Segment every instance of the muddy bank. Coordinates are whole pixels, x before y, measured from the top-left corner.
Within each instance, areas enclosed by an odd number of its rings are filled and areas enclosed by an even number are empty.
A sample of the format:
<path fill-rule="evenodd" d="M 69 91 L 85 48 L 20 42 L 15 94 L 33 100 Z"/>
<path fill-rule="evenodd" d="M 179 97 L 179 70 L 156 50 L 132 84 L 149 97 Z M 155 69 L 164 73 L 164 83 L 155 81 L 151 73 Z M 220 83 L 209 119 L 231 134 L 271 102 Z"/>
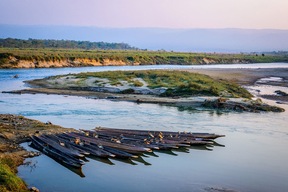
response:
<path fill-rule="evenodd" d="M 6 153 L 14 153 L 21 156 L 27 157 L 29 155 L 19 144 L 26 141 L 29 141 L 29 136 L 36 133 L 61 133 L 67 131 L 71 131 L 75 129 L 64 128 L 56 125 L 54 125 L 50 122 L 43 123 L 39 121 L 26 118 L 22 116 L 7 114 L 0 114 L 0 157 Z"/>
<path fill-rule="evenodd" d="M 268 112 L 282 112 L 286 111 L 283 108 L 275 106 L 271 106 L 262 102 L 261 100 L 249 100 L 241 98 L 230 98 L 208 97 L 189 97 L 185 98 L 175 97 L 172 98 L 168 97 L 159 97 L 151 95 L 127 94 L 107 93 L 91 91 L 82 91 L 70 89 L 61 89 L 39 88 L 34 88 L 32 89 L 27 89 L 7 92 L 7 93 L 18 94 L 48 94 L 65 95 L 80 96 L 95 99 L 107 99 L 115 101 L 125 101 L 134 102 L 139 104 L 144 103 L 157 104 L 178 107 L 182 109 L 190 109 L 203 108 L 217 110 L 227 111 L 248 112 L 259 112 L 263 111 Z"/>
<path fill-rule="evenodd" d="M 75 129 L 64 128 L 53 124 L 51 122 L 43 123 L 39 121 L 26 118 L 22 116 L 7 114 L 0 114 L 0 156 L 4 155 L 7 153 L 13 153 L 18 154 L 21 156 L 28 156 L 27 151 L 23 150 L 23 149 L 19 144 L 26 141 L 29 141 L 29 136 L 36 133 L 59 133 L 67 131 L 71 131 Z"/>
<path fill-rule="evenodd" d="M 139 63 L 135 63 L 131 64 L 125 62 L 121 60 L 105 59 L 102 61 L 92 60 L 84 58 L 79 58 L 72 60 L 69 59 L 57 61 L 50 60 L 52 61 L 25 60 L 21 60 L 17 59 L 14 57 L 10 57 L 9 60 L 4 63 L 0 64 L 0 68 L 52 68 L 73 67 L 81 67 L 102 66 L 114 66 L 135 65 L 139 65 Z"/>
<path fill-rule="evenodd" d="M 73 129 L 67 129 L 53 124 L 49 122 L 45 123 L 35 120 L 28 119 L 22 116 L 6 114 L 0 114 L 0 164 L 1 168 L 5 168 L 2 174 L 9 174 L 10 177 L 17 178 L 14 180 L 18 180 L 18 183 L 14 183 L 14 186 L 5 179 L 1 180 L 1 184 L 0 191 L 28 191 L 28 189 L 24 183 L 16 176 L 17 168 L 19 165 L 23 164 L 25 158 L 32 157 L 39 155 L 39 152 L 29 152 L 22 148 L 19 144 L 25 141 L 29 141 L 29 135 L 37 133 L 60 133 L 75 130 Z M 20 184 L 21 186 L 16 187 Z"/>

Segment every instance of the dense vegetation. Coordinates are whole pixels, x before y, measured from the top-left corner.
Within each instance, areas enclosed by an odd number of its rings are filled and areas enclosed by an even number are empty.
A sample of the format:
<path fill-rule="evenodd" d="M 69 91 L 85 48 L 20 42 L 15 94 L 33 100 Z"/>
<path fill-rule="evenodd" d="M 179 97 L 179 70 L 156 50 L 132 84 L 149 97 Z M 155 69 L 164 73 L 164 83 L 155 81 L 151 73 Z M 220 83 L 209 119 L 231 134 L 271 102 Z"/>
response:
<path fill-rule="evenodd" d="M 110 80 L 110 84 L 116 85 L 121 84 L 122 80 L 129 82 L 133 86 L 137 87 L 141 87 L 143 84 L 134 78 L 141 78 L 147 83 L 149 88 L 153 89 L 154 88 L 165 87 L 168 89 L 161 96 L 167 97 L 180 96 L 194 96 L 198 95 L 213 96 L 236 97 L 250 98 L 252 95 L 245 89 L 233 83 L 228 82 L 223 80 L 221 81 L 217 81 L 206 75 L 194 73 L 179 71 L 152 70 L 151 70 L 144 71 L 119 71 L 97 72 L 92 72 L 76 74 L 76 78 L 86 79 L 90 77 L 106 78 Z"/>
<path fill-rule="evenodd" d="M 115 43 L 97 42 L 83 41 L 63 40 L 47 40 L 31 39 L 25 40 L 19 39 L 7 38 L 5 39 L 0 39 L 0 47 L 13 48 L 55 48 L 60 49 L 58 48 L 67 49 L 84 49 L 88 50 L 95 49 L 105 49 L 103 50 L 112 49 L 136 49 L 125 43 Z"/>
<path fill-rule="evenodd" d="M 132 50 L 97 50 L 63 49 L 27 49 L 5 48 L 0 48 L 0 67 L 6 65 L 5 68 L 17 67 L 18 61 L 30 61 L 36 63 L 48 61 L 57 62 L 63 61 L 72 65 L 70 66 L 76 66 L 76 59 L 87 59 L 88 63 L 84 63 L 80 66 L 89 66 L 89 62 L 91 61 L 102 63 L 106 60 L 111 60 L 124 62 L 128 65 L 138 64 L 143 65 L 166 64 L 188 65 L 193 64 L 217 64 L 250 63 L 260 63 L 283 62 L 288 62 L 288 55 L 270 55 L 242 54 L 226 54 L 190 53 L 176 52 L 154 51 Z"/>
<path fill-rule="evenodd" d="M 7 192 L 11 191 L 16 192 L 23 192 L 28 191 L 26 185 L 16 174 L 17 167 L 19 164 L 19 162 L 17 162 L 18 159 L 8 155 L 3 156 L 5 157 L 0 157 L 0 191 L 3 192 Z"/>

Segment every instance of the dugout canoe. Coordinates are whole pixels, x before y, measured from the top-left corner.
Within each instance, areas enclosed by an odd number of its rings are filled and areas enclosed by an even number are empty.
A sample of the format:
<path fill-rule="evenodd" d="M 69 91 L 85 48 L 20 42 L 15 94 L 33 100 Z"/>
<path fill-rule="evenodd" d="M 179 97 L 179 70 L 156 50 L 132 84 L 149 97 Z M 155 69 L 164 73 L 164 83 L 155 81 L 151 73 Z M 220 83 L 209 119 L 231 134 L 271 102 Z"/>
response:
<path fill-rule="evenodd" d="M 111 157 L 115 157 L 115 155 L 106 151 L 102 149 L 97 146 L 94 146 L 94 147 L 86 143 L 76 144 L 75 142 L 71 141 L 71 137 L 68 136 L 64 134 L 60 134 L 62 135 L 58 135 L 58 137 L 62 138 L 68 142 L 68 144 L 78 149 L 86 151 L 91 155 L 97 157 L 106 158 Z"/>
<path fill-rule="evenodd" d="M 34 136 L 30 136 L 32 142 L 30 146 L 42 152 L 46 155 L 57 161 L 57 162 L 65 164 L 65 165 L 77 168 L 81 168 L 81 167 L 84 163 L 84 162 L 80 160 L 63 154 L 52 148 L 50 148 L 50 146 L 45 144 L 45 143 L 38 139 L 38 137 Z"/>
<path fill-rule="evenodd" d="M 92 143 L 96 145 L 98 145 L 110 147 L 120 150 L 130 153 L 135 154 L 140 154 L 145 152 L 149 152 L 152 150 L 149 148 L 142 147 L 138 146 L 135 146 L 127 144 L 119 143 L 114 143 L 99 139 L 99 138 L 85 136 L 87 135 L 80 133 L 68 133 L 66 134 L 75 138 L 77 138 L 77 137 L 84 141 Z"/>
<path fill-rule="evenodd" d="M 97 128 L 93 129 L 97 132 L 115 133 L 122 134 L 127 134 L 132 135 L 156 137 L 160 135 L 163 136 L 169 136 L 176 137 L 183 136 L 196 138 L 209 139 L 215 139 L 220 137 L 224 137 L 226 135 L 222 135 L 207 133 L 198 133 L 184 132 L 180 132 L 162 131 L 142 130 L 123 129 L 112 128 L 97 127 Z"/>

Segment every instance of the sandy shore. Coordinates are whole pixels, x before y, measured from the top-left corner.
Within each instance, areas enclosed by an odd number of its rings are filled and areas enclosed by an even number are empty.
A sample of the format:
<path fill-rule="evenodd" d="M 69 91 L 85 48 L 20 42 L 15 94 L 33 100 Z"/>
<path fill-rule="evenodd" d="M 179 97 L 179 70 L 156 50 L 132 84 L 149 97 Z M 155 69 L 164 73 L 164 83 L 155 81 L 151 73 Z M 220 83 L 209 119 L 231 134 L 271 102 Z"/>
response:
<path fill-rule="evenodd" d="M 237 83 L 241 85 L 254 85 L 254 84 L 258 79 L 268 77 L 280 77 L 284 79 L 288 80 L 288 68 L 270 68 L 262 69 L 264 68 L 258 69 L 194 69 L 184 70 L 186 71 L 198 73 L 203 74 L 205 74 L 212 77 L 212 78 L 219 79 L 223 79 L 231 81 Z M 283 84 L 282 86 L 288 87 L 288 84 Z"/>
<path fill-rule="evenodd" d="M 268 68 L 266 69 L 198 69 L 184 70 L 187 71 L 192 72 L 209 75 L 210 76 L 216 79 L 223 79 L 237 83 L 243 86 L 250 86 L 255 85 L 256 81 L 262 78 L 273 77 L 278 77 L 283 78 L 284 82 L 266 82 L 262 85 L 268 85 L 279 86 L 288 87 L 288 68 Z M 274 94 L 272 95 L 266 95 L 268 94 L 262 95 L 260 93 L 259 97 L 270 100 L 277 101 L 280 103 L 288 103 L 288 96 L 278 96 Z"/>

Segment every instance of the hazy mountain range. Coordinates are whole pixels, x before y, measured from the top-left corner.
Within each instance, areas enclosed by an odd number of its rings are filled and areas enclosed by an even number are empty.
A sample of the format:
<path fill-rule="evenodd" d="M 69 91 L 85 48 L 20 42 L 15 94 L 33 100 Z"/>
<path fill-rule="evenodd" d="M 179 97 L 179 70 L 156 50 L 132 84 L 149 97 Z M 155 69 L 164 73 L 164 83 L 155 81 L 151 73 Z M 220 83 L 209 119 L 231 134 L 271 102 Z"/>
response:
<path fill-rule="evenodd" d="M 84 41 L 126 43 L 132 46 L 142 49 L 154 50 L 181 51 L 204 52 L 257 52 L 280 51 L 288 51 L 288 30 L 283 30 L 265 29 L 261 30 L 251 29 L 179 29 L 157 28 L 108 28 L 86 27 L 64 26 L 32 26 L 10 25 L 0 25 L 0 38 L 10 38 L 29 39 L 27 38 L 40 39 L 77 40 Z"/>

